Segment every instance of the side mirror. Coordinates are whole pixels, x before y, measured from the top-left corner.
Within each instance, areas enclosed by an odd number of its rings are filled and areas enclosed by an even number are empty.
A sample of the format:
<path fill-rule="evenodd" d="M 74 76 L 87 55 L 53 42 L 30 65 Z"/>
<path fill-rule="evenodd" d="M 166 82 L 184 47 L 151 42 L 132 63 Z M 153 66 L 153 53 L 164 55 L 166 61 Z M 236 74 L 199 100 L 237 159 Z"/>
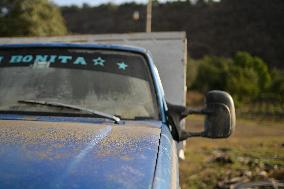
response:
<path fill-rule="evenodd" d="M 206 96 L 205 107 L 201 109 L 193 109 L 186 107 L 174 105 L 167 103 L 168 109 L 168 118 L 169 122 L 172 127 L 172 133 L 175 140 L 180 141 L 184 140 L 188 138 L 198 136 L 210 138 L 226 138 L 230 136 L 234 131 L 236 122 L 236 118 L 234 104 L 232 97 L 226 92 L 222 91 L 213 90 L 208 92 Z M 202 114 L 206 116 L 204 126 L 204 131 L 196 133 L 189 132 L 181 128 L 180 121 L 190 114 Z"/>

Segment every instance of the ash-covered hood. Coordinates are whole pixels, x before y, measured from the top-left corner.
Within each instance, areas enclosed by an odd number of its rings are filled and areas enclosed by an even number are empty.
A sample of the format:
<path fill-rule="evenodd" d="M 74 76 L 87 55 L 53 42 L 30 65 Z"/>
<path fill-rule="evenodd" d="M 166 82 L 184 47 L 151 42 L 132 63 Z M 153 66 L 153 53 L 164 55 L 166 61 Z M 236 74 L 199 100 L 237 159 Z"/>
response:
<path fill-rule="evenodd" d="M 82 188 L 86 189 L 91 188 L 150 188 L 153 181 L 161 129 L 150 124 L 127 124 L 123 125 L 101 124 L 92 124 L 57 122 L 27 121 L 18 121 L 0 120 L 0 188 L 39 188 L 43 189 L 48 188 Z"/>

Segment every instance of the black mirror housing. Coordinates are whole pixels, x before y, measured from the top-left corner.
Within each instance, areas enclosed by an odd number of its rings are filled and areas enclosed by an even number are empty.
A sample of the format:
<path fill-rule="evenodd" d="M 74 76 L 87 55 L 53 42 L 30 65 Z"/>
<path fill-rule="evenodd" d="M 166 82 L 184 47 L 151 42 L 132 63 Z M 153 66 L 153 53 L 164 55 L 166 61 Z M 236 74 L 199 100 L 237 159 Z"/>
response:
<path fill-rule="evenodd" d="M 188 107 L 179 106 L 167 103 L 168 109 L 168 120 L 172 128 L 172 132 L 174 140 L 180 141 L 184 140 L 190 137 L 200 136 L 210 138 L 227 138 L 232 134 L 235 129 L 236 119 L 234 103 L 232 97 L 228 93 L 223 91 L 214 90 L 208 92 L 206 96 L 205 107 L 202 109 L 192 109 Z M 191 114 L 202 114 L 206 116 L 204 126 L 204 132 L 195 133 L 189 132 L 181 128 L 180 123 L 181 120 Z"/>
<path fill-rule="evenodd" d="M 206 110 L 204 111 L 209 112 L 206 114 L 205 123 L 205 129 L 203 133 L 204 138 L 205 137 L 212 138 L 226 138 L 230 136 L 233 132 L 235 129 L 236 120 L 234 103 L 232 98 L 227 92 L 214 90 L 207 93 L 206 98 Z"/>

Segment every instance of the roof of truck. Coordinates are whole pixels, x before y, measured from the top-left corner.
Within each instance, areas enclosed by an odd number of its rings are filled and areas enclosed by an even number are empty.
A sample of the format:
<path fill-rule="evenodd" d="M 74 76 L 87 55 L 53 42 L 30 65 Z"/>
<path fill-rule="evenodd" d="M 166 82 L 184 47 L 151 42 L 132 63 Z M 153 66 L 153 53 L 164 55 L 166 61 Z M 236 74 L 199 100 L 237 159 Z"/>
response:
<path fill-rule="evenodd" d="M 41 43 L 21 44 L 0 44 L 0 48 L 13 48 L 32 47 L 30 48 L 37 47 L 45 47 L 64 48 L 83 48 L 90 49 L 88 48 L 105 49 L 114 50 L 129 51 L 133 52 L 142 53 L 144 54 L 147 53 L 147 50 L 143 48 L 125 45 L 115 45 L 111 44 L 91 43 L 65 43 L 60 42 L 56 43 Z"/>

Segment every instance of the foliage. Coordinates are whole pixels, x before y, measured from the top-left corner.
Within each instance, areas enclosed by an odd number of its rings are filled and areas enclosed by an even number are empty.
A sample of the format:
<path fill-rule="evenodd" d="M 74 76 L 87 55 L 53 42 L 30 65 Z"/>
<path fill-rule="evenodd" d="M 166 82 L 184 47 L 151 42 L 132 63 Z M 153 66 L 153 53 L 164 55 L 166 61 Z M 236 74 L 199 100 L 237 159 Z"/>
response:
<path fill-rule="evenodd" d="M 226 78 L 226 70 L 228 70 L 228 67 L 230 63 L 227 59 L 223 58 L 220 58 L 212 56 L 206 56 L 206 57 L 201 60 L 200 59 L 200 64 L 198 68 L 197 75 L 192 85 L 192 89 L 197 89 L 202 92 L 205 92 L 209 90 L 214 89 L 224 90 L 225 88 L 224 80 L 221 78 Z"/>
<path fill-rule="evenodd" d="M 271 84 L 271 76 L 266 63 L 258 57 L 253 56 L 246 52 L 237 52 L 233 58 L 228 58 L 212 56 L 207 56 L 200 60 L 200 66 L 199 64 L 197 75 L 191 87 L 193 89 L 198 90 L 204 93 L 210 90 L 215 89 L 229 91 L 237 102 L 237 103 L 244 102 L 248 102 L 255 99 L 259 97 L 268 91 Z"/>
<path fill-rule="evenodd" d="M 58 8 L 47 0 L 1 0 L 0 7 L 2 11 L 0 15 L 0 36 L 39 36 L 58 35 L 62 35 L 68 33 L 62 16 Z"/>
<path fill-rule="evenodd" d="M 254 57 L 249 54 L 250 53 L 244 52 L 238 52 L 233 59 L 235 65 L 240 68 L 243 68 L 244 70 L 251 69 L 256 72 L 256 73 L 258 76 L 257 80 L 257 84 L 259 88 L 260 91 L 264 92 L 269 86 L 271 81 L 271 77 L 269 72 L 268 69 L 267 64 L 263 62 L 263 60 L 258 57 Z"/>
<path fill-rule="evenodd" d="M 272 81 L 269 90 L 270 88 L 269 93 L 273 95 L 271 95 L 273 99 L 272 100 L 280 102 L 280 103 L 283 107 L 284 110 L 284 95 L 283 97 L 284 91 L 284 72 L 282 71 L 276 70 L 272 70 L 272 74 L 271 72 L 272 77 Z"/>

